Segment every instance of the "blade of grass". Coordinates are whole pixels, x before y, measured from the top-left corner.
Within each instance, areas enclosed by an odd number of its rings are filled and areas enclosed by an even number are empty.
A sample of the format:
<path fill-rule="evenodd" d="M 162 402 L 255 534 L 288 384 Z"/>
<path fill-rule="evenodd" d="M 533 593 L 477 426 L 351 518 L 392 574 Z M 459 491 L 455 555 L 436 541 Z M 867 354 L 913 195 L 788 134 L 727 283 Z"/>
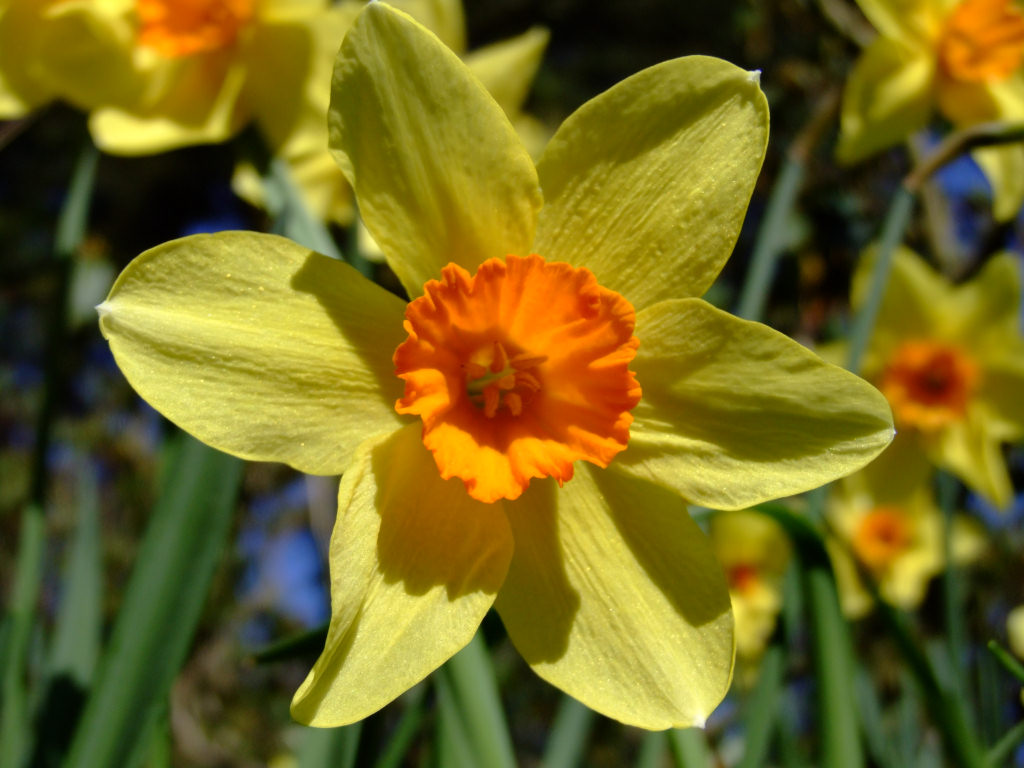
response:
<path fill-rule="evenodd" d="M 406 707 L 401 719 L 391 736 L 382 754 L 375 764 L 375 768 L 398 768 L 406 763 L 406 757 L 415 737 L 419 731 L 424 717 L 424 703 L 427 687 L 426 683 L 420 683 L 402 697 Z"/>
<path fill-rule="evenodd" d="M 810 118 L 797 135 L 789 147 L 781 170 L 772 188 L 763 220 L 759 228 L 741 295 L 735 314 L 748 320 L 760 320 L 775 276 L 778 258 L 785 246 L 788 226 L 802 185 L 808 158 L 834 117 L 839 101 L 838 90 L 831 90 L 820 99 Z"/>
<path fill-rule="evenodd" d="M 697 728 L 688 728 L 686 729 L 673 729 L 668 732 L 668 738 L 675 764 L 679 768 L 710 768 L 715 764 L 708 746 L 704 731 Z"/>
<path fill-rule="evenodd" d="M 936 477 L 936 487 L 938 500 L 943 520 L 943 549 L 944 569 L 942 578 L 945 635 L 952 669 L 961 670 L 966 660 L 966 644 L 963 617 L 964 603 L 962 583 L 953 556 L 953 532 L 957 487 L 957 482 L 953 476 L 945 472 L 939 471 Z M 962 698 L 966 695 L 961 675 L 953 674 L 950 681 L 957 695 Z"/>
<path fill-rule="evenodd" d="M 858 373 L 880 309 L 888 280 L 893 253 L 902 241 L 913 211 L 915 199 L 914 193 L 905 186 L 900 186 L 890 206 L 884 221 L 870 280 L 870 286 L 865 300 L 853 320 L 849 336 L 846 366 L 851 372 Z"/>
<path fill-rule="evenodd" d="M 580 764 L 597 716 L 591 709 L 569 696 L 563 695 L 550 732 L 541 764 L 543 768 L 574 768 Z"/>
<path fill-rule="evenodd" d="M 66 675 L 84 690 L 91 684 L 99 655 L 102 626 L 102 565 L 98 492 L 95 469 L 84 459 L 78 469 L 77 496 L 76 502 L 77 520 L 63 579 L 63 592 L 58 609 L 50 652 L 49 669 L 51 676 Z"/>
<path fill-rule="evenodd" d="M 772 643 L 766 650 L 761 660 L 758 681 L 746 705 L 744 715 L 745 737 L 745 747 L 742 760 L 737 764 L 737 768 L 754 768 L 765 765 L 767 758 L 773 732 L 777 724 L 776 716 L 779 710 L 782 691 L 783 674 L 785 662 L 785 649 L 778 643 Z"/>
<path fill-rule="evenodd" d="M 94 186 L 98 153 L 92 142 L 87 140 L 74 165 L 67 195 L 57 221 L 55 240 L 54 289 L 49 301 L 44 380 L 40 409 L 36 419 L 35 442 L 32 457 L 29 499 L 22 512 L 15 577 L 7 613 L 4 653 L 0 661 L 2 707 L 0 707 L 0 768 L 20 766 L 31 746 L 29 723 L 30 717 L 26 684 L 27 657 L 41 581 L 45 544 L 45 510 L 49 476 L 47 460 L 51 442 L 51 429 L 58 388 L 62 382 L 61 368 L 66 327 L 71 268 L 70 257 L 83 239 Z"/>
<path fill-rule="evenodd" d="M 741 294 L 735 314 L 748 320 L 760 320 L 776 273 L 778 258 L 786 243 L 786 232 L 804 178 L 805 158 L 788 153 L 781 171 L 772 188 L 763 221 L 760 226 Z"/>
<path fill-rule="evenodd" d="M 485 764 L 474 751 L 465 721 L 456 700 L 452 685 L 443 667 L 432 676 L 437 696 L 438 712 L 437 724 L 436 753 L 434 763 L 438 768 L 473 768 Z"/>
<path fill-rule="evenodd" d="M 994 640 L 990 640 L 987 644 L 988 650 L 999 660 L 1001 664 L 1024 685 L 1024 666 L 1007 651 L 1003 648 Z"/>
<path fill-rule="evenodd" d="M 987 757 L 988 765 L 995 767 L 1004 764 L 1005 762 L 1019 745 L 1024 742 L 1024 721 L 1017 724 L 998 741 L 989 751 Z"/>
<path fill-rule="evenodd" d="M 496 768 L 515 768 L 516 764 L 510 736 L 498 693 L 493 667 L 485 643 L 479 631 L 470 643 L 450 660 L 441 670 L 452 684 L 452 692 L 474 750 L 481 764 Z"/>
<path fill-rule="evenodd" d="M 820 533 L 805 519 L 794 514 L 785 506 L 778 504 L 765 504 L 757 508 L 778 521 L 790 535 L 800 567 L 810 626 L 815 677 L 817 685 L 821 759 L 819 763 L 827 768 L 857 768 L 865 763 L 859 732 L 855 698 L 849 694 L 854 688 L 854 660 L 848 626 L 841 612 L 830 561 Z M 820 508 L 812 518 L 821 518 Z"/>
<path fill-rule="evenodd" d="M 636 768 L 659 768 L 663 763 L 667 749 L 667 739 L 664 731 L 646 732 L 642 737 L 639 753 L 635 764 Z"/>
<path fill-rule="evenodd" d="M 145 736 L 151 733 L 167 698 L 172 681 L 186 658 L 214 572 L 227 542 L 243 468 L 240 461 L 212 449 L 181 433 L 176 439 L 165 482 L 138 552 L 138 557 L 93 688 L 71 746 L 66 768 L 130 768 L 140 762 L 148 745 Z"/>
<path fill-rule="evenodd" d="M 322 729 L 318 728 L 304 728 L 302 741 L 297 756 L 297 768 L 353 768 L 360 741 L 361 723 L 355 723 L 349 726 Z"/>

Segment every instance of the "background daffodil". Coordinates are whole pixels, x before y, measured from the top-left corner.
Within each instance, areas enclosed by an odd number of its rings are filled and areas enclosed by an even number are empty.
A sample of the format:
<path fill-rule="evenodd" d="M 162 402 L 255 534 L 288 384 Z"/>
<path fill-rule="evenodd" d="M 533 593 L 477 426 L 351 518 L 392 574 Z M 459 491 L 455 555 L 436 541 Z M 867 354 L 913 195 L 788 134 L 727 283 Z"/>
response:
<path fill-rule="evenodd" d="M 1020 276 L 1015 259 L 1008 252 L 991 257 L 974 278 L 955 286 L 908 249 L 902 247 L 894 254 L 890 278 L 863 367 L 863 376 L 877 385 L 890 400 L 899 437 L 891 449 L 902 468 L 892 476 L 914 485 L 927 470 L 923 457 L 953 473 L 999 508 L 1009 505 L 1012 489 L 1000 444 L 1024 437 L 1024 412 L 1019 394 L 1024 390 L 1024 342 L 1020 326 Z M 865 299 L 873 257 L 863 258 L 854 279 L 852 303 L 858 307 Z"/>
<path fill-rule="evenodd" d="M 914 609 L 923 601 L 929 582 L 945 568 L 944 522 L 931 491 L 931 477 L 925 477 L 911 487 L 904 479 L 893 480 L 902 467 L 887 452 L 869 467 L 842 480 L 835 486 L 828 502 L 827 517 L 833 537 L 829 544 L 843 611 L 854 618 L 866 615 L 872 606 L 872 600 L 860 577 L 858 566 L 866 570 L 876 582 L 883 598 L 891 604 L 906 610 Z M 977 559 L 985 547 L 984 534 L 967 517 L 957 516 L 952 523 L 950 548 L 953 561 L 962 564 Z"/>
<path fill-rule="evenodd" d="M 539 65 L 548 39 L 547 30 L 536 26 L 519 35 L 467 52 L 465 21 L 461 0 L 398 0 L 393 6 L 404 11 L 433 32 L 464 61 L 504 110 L 533 156 L 539 156 L 549 134 L 537 120 L 522 112 L 522 108 Z M 330 99 L 330 74 L 339 40 L 344 35 L 334 25 L 325 30 L 330 42 L 322 48 L 327 71 L 318 79 L 307 109 L 310 119 L 305 123 L 308 130 L 294 131 L 272 150 L 287 163 L 292 178 L 301 191 L 307 206 L 321 219 L 347 225 L 352 222 L 354 213 L 351 189 L 329 152 L 326 115 Z M 257 169 L 249 163 L 242 163 L 236 170 L 233 185 L 238 194 L 257 205 L 263 205 L 264 193 Z M 334 10 L 344 21 L 344 29 L 348 28 L 364 5 L 363 0 L 343 0 Z"/>
<path fill-rule="evenodd" d="M 860 0 L 859 6 L 879 32 L 853 68 L 844 91 L 838 152 L 840 159 L 851 163 L 908 138 L 912 133 L 926 126 L 934 110 L 958 127 L 995 120 L 1024 121 L 1024 12 L 1011 0 Z M 983 170 L 993 190 L 994 215 L 1002 220 L 1014 217 L 1024 202 L 1024 147 L 1020 144 L 978 149 L 972 154 Z"/>
<path fill-rule="evenodd" d="M 51 0 L 38 6 L 28 20 L 17 24 L 20 35 L 2 55 L 19 60 L 25 75 L 46 86 L 49 92 L 89 112 L 89 128 L 98 147 L 114 154 L 148 154 L 186 145 L 223 141 L 254 118 L 270 144 L 276 147 L 288 138 L 322 130 L 306 102 L 319 97 L 329 78 L 333 56 L 345 27 L 345 13 L 323 0 Z M 10 0 L 16 9 L 24 0 Z"/>
<path fill-rule="evenodd" d="M 332 617 L 324 651 L 293 701 L 293 716 L 312 725 L 333 726 L 361 719 L 401 694 L 467 644 L 492 604 L 516 647 L 537 673 L 589 706 L 624 722 L 650 728 L 702 724 L 728 688 L 734 651 L 728 589 L 709 543 L 687 513 L 684 501 L 732 509 L 811 488 L 864 465 L 892 439 L 890 408 L 875 389 L 769 328 L 732 317 L 700 300 L 733 247 L 766 148 L 768 111 L 756 77 L 716 58 L 681 58 L 641 71 L 580 108 L 558 130 L 535 167 L 500 106 L 452 51 L 415 21 L 379 2 L 368 5 L 345 38 L 335 70 L 330 122 L 331 147 L 353 189 L 363 218 L 412 301 L 408 305 L 344 265 L 275 236 L 236 232 L 186 238 L 147 251 L 124 271 L 101 308 L 101 326 L 125 375 L 145 398 L 178 424 L 215 446 L 250 459 L 285 461 L 308 473 L 343 473 L 330 555 Z"/>
<path fill-rule="evenodd" d="M 771 518 L 754 510 L 738 510 L 713 514 L 709 527 L 709 534 L 714 552 L 726 574 L 734 616 L 737 657 L 742 662 L 756 662 L 761 656 L 775 628 L 782 601 L 782 581 L 791 556 L 790 541 L 781 526 Z"/>

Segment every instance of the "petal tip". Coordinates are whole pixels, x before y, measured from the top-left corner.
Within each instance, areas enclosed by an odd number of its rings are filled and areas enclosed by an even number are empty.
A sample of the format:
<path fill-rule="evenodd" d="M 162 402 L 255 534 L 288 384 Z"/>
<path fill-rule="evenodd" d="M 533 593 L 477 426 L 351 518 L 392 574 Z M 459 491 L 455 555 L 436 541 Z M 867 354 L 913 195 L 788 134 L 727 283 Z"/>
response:
<path fill-rule="evenodd" d="M 755 86 L 760 87 L 761 75 L 761 70 L 755 69 L 747 72 L 747 77 L 749 82 Z"/>

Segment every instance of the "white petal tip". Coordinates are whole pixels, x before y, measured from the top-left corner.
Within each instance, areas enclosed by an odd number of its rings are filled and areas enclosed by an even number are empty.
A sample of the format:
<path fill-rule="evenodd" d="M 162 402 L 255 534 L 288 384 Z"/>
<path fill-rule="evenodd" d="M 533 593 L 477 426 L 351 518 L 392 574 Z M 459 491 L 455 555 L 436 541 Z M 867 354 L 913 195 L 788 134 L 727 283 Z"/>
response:
<path fill-rule="evenodd" d="M 112 308 L 106 300 L 95 307 L 95 309 L 101 319 L 107 316 L 112 312 Z"/>
<path fill-rule="evenodd" d="M 753 84 L 760 87 L 761 70 L 752 70 L 747 72 L 748 80 Z"/>

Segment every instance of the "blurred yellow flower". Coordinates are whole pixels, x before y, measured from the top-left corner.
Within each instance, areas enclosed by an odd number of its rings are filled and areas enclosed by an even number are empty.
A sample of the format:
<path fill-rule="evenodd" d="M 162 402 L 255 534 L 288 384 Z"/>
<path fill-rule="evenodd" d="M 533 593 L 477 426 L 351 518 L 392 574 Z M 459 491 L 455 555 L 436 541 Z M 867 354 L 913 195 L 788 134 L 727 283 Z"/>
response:
<path fill-rule="evenodd" d="M 782 580 L 791 558 L 790 542 L 782 528 L 771 518 L 752 510 L 714 513 L 710 522 L 709 533 L 714 553 L 725 571 L 734 615 L 736 648 L 739 661 L 756 661 L 762 654 L 775 628 L 782 601 Z"/>
<path fill-rule="evenodd" d="M 827 518 L 833 537 L 828 541 L 843 610 L 850 617 L 861 617 L 871 609 L 872 601 L 860 577 L 855 560 L 872 575 L 885 601 L 906 610 L 916 608 L 924 598 L 929 582 L 944 569 L 943 518 L 935 504 L 928 477 L 913 487 L 893 480 L 893 472 L 899 472 L 900 464 L 887 452 L 868 468 L 842 480 L 832 489 L 827 508 Z M 969 518 L 957 516 L 954 520 L 951 545 L 954 562 L 963 564 L 976 559 L 984 549 L 984 535 Z M 894 456 L 900 452 L 900 435 L 893 444 Z"/>
<path fill-rule="evenodd" d="M 734 656 L 727 583 L 706 539 L 687 514 L 683 499 L 718 508 L 737 508 L 808 489 L 865 464 L 892 439 L 891 414 L 878 390 L 764 326 L 736 319 L 696 298 L 713 282 L 736 241 L 767 141 L 767 106 L 756 77 L 716 58 L 677 59 L 640 72 L 585 105 L 561 126 L 535 167 L 501 107 L 443 43 L 405 14 L 372 2 L 346 35 L 335 69 L 330 126 L 331 146 L 356 194 L 361 214 L 412 301 L 407 304 L 346 265 L 274 236 L 232 232 L 182 239 L 145 252 L 124 271 L 101 309 L 101 327 L 127 380 L 155 407 L 211 445 L 250 459 L 284 461 L 308 473 L 343 474 L 330 554 L 332 618 L 324 651 L 291 704 L 295 718 L 320 727 L 359 721 L 401 694 L 466 645 L 493 604 L 520 653 L 542 677 L 609 717 L 647 728 L 702 724 L 728 689 Z"/>
<path fill-rule="evenodd" d="M 897 429 L 906 448 L 899 451 L 903 477 L 909 486 L 919 483 L 928 469 L 924 458 L 953 473 L 996 506 L 1004 507 L 1011 501 L 1012 491 L 1000 443 L 1024 438 L 1024 338 L 1021 333 L 1019 268 L 1009 253 L 993 256 L 973 279 L 955 286 L 904 247 L 895 253 L 889 282 L 861 373 L 883 391 L 892 406 Z M 866 256 L 854 277 L 852 302 L 855 307 L 863 303 L 868 287 L 873 256 Z"/>
<path fill-rule="evenodd" d="M 860 7 L 879 32 L 879 37 L 867 47 L 851 73 L 844 92 L 838 153 L 841 160 L 851 163 L 908 138 L 912 133 L 926 126 L 935 109 L 958 128 L 992 120 L 1024 121 L 1024 14 L 1013 0 L 857 0 Z M 1014 217 L 1024 202 L 1024 145 L 1018 144 L 979 149 L 972 153 L 990 182 L 993 191 L 995 216 L 1002 221 Z"/>
<path fill-rule="evenodd" d="M 1024 605 L 1020 605 L 1012 609 L 1007 616 L 1006 628 L 1009 647 L 1011 651 L 1020 659 L 1024 659 Z"/>
<path fill-rule="evenodd" d="M 466 52 L 465 25 L 461 0 L 397 0 L 390 5 L 406 12 L 434 33 L 466 63 L 470 70 L 484 85 L 506 113 L 533 157 L 538 157 L 550 134 L 537 120 L 522 112 L 522 107 L 541 60 L 548 38 L 547 30 L 533 28 L 515 37 L 470 52 Z M 308 106 L 313 119 L 308 122 L 310 130 L 291 133 L 280 146 L 271 146 L 273 152 L 286 161 L 293 181 L 300 191 L 309 210 L 320 219 L 346 225 L 353 223 L 354 211 L 351 189 L 328 149 L 327 123 L 323 118 L 329 107 L 331 85 L 329 76 L 322 79 L 320 91 Z M 237 168 L 232 182 L 236 193 L 254 205 L 265 206 L 265 194 L 259 172 L 251 163 L 243 162 Z M 361 0 L 342 0 L 336 11 L 346 19 L 346 30 L 366 3 Z M 327 59 L 331 65 L 342 35 L 338 35 Z M 379 253 L 371 238 L 366 243 L 371 258 Z"/>
<path fill-rule="evenodd" d="M 39 27 L 39 20 L 48 3 L 43 0 L 0 0 L 0 121 L 19 118 L 52 98 L 51 90 L 35 75 L 27 64 L 31 60 L 27 54 L 33 47 L 32 42 Z"/>
<path fill-rule="evenodd" d="M 31 4 L 24 0 L 5 0 L 12 5 L 0 20 L 6 41 L 0 60 L 0 104 L 17 96 L 27 104 L 34 99 L 22 93 L 62 98 L 89 112 L 89 128 L 99 148 L 115 154 L 148 154 L 190 144 L 224 141 L 253 118 L 273 146 L 312 128 L 314 122 L 307 101 L 319 96 L 329 79 L 334 55 L 345 30 L 344 13 L 324 0 L 51 0 Z"/>

